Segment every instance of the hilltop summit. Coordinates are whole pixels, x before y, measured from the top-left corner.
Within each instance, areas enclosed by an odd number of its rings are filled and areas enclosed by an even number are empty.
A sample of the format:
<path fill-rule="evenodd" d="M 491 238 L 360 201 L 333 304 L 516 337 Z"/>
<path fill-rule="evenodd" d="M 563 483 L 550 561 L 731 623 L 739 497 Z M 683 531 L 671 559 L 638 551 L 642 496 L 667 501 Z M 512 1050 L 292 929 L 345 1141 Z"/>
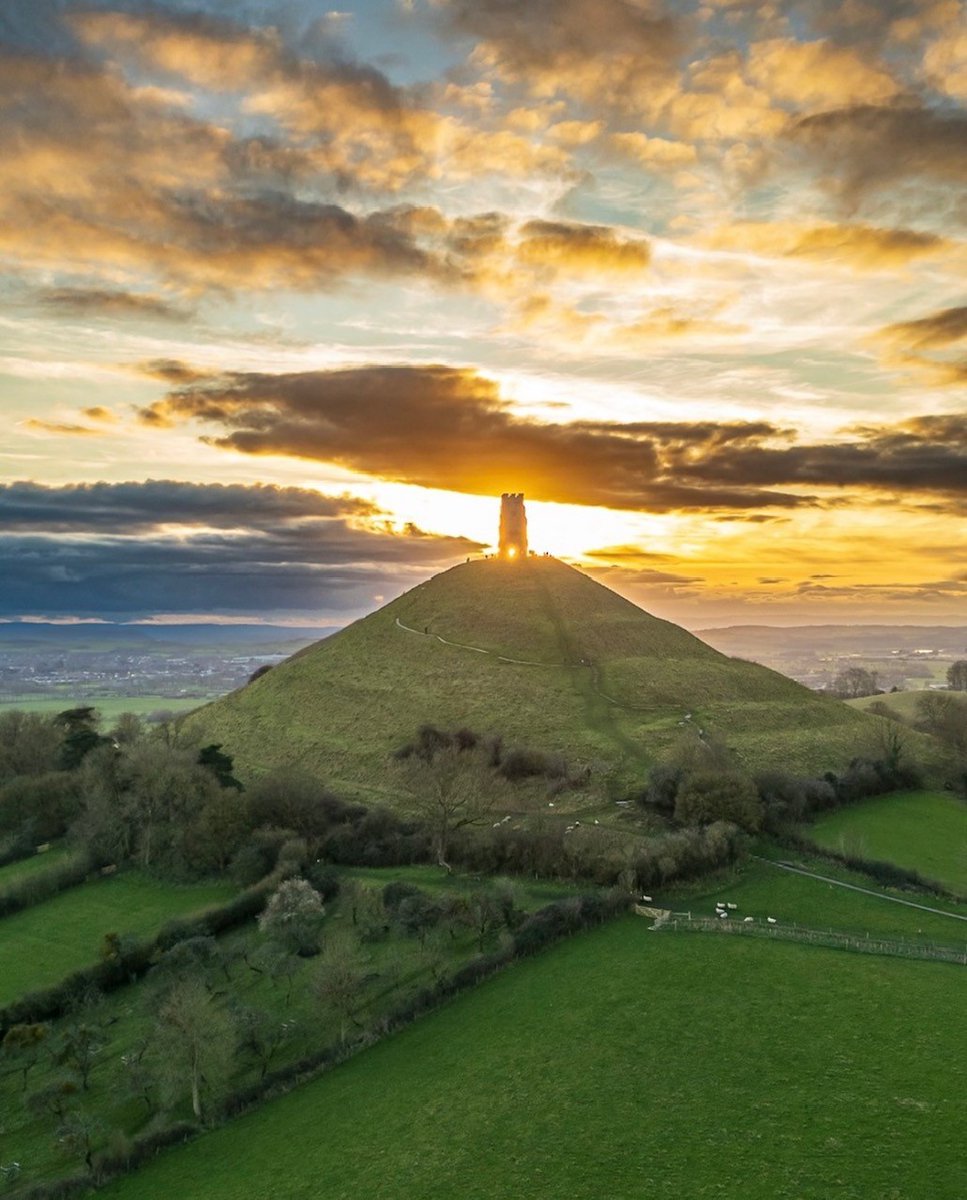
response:
<path fill-rule="evenodd" d="M 596 774 L 626 784 L 642 777 L 650 761 L 680 735 L 684 722 L 715 731 L 753 769 L 774 765 L 809 772 L 841 767 L 856 750 L 870 719 L 763 667 L 725 656 L 676 625 L 653 616 L 576 569 L 548 556 L 519 561 L 473 560 L 451 568 L 334 635 L 303 650 L 251 684 L 189 715 L 185 725 L 207 739 L 223 743 L 242 771 L 254 773 L 285 764 L 301 765 L 348 792 L 364 795 L 383 792 L 388 756 L 424 723 L 501 734 L 507 742 L 563 753 L 572 764 L 591 765 Z"/>

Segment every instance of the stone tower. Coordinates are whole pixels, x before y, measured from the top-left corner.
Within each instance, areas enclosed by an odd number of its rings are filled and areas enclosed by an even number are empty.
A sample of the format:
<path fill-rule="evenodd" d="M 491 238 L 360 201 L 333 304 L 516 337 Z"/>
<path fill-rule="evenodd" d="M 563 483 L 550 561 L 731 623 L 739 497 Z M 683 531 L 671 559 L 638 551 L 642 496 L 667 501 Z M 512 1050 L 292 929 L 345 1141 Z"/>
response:
<path fill-rule="evenodd" d="M 506 560 L 526 558 L 528 553 L 527 524 L 523 493 L 504 493 L 501 497 L 501 505 L 499 535 L 499 558 Z"/>

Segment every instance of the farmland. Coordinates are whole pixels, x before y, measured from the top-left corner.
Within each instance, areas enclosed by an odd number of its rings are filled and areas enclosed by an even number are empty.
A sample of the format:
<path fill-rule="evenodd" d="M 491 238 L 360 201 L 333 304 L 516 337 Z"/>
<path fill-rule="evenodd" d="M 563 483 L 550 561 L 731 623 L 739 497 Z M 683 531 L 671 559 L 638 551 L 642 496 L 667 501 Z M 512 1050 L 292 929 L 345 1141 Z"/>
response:
<path fill-rule="evenodd" d="M 960 1027 L 963 969 L 944 965 L 865 957 L 786 944 L 764 946 L 739 939 L 655 933 L 641 919 L 627 918 L 513 968 L 335 1071 L 187 1147 L 168 1152 L 141 1172 L 111 1186 L 105 1194 L 119 1200 L 174 1196 L 235 1200 L 256 1194 L 291 1200 L 322 1192 L 333 1200 L 360 1195 L 440 1200 L 457 1195 L 475 1200 L 514 1196 L 721 1197 L 810 1200 L 822 1197 L 960 1200 L 960 1140 L 956 1130 L 965 1069 L 951 1052 L 950 1031 Z M 919 1013 L 912 1037 L 911 1011 Z"/>
<path fill-rule="evenodd" d="M 818 844 L 865 858 L 889 861 L 917 871 L 924 877 L 937 881 L 962 895 L 967 894 L 967 803 L 950 793 L 935 791 L 914 791 L 880 797 L 826 814 L 805 832 Z"/>

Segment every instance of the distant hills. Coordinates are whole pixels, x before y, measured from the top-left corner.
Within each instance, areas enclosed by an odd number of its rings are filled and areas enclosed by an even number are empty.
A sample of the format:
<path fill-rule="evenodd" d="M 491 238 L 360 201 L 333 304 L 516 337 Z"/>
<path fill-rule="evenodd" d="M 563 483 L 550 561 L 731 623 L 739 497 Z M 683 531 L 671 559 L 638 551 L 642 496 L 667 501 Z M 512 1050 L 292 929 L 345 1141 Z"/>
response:
<path fill-rule="evenodd" d="M 186 717 L 185 728 L 203 739 L 222 742 L 245 774 L 285 764 L 300 764 L 347 791 L 368 794 L 384 792 L 388 756 L 424 722 L 499 734 L 508 742 L 560 753 L 620 787 L 642 778 L 649 763 L 691 726 L 722 737 L 750 767 L 780 766 L 805 773 L 838 768 L 861 749 L 874 724 L 868 717 L 759 665 L 727 657 L 678 626 L 654 617 L 579 571 L 549 557 L 517 564 L 485 559 L 462 564 L 436 576 L 340 632 L 297 653 L 254 682 Z"/>

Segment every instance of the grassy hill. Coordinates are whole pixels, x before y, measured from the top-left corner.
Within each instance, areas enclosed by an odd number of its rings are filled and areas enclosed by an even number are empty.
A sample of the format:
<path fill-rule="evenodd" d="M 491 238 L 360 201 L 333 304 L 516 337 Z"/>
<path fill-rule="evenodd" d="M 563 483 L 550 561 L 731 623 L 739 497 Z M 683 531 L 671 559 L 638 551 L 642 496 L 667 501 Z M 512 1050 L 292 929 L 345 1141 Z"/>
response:
<path fill-rule="evenodd" d="M 591 764 L 597 778 L 608 776 L 620 785 L 640 777 L 648 763 L 679 736 L 686 720 L 723 738 L 750 767 L 774 765 L 805 773 L 840 767 L 862 747 L 871 722 L 843 704 L 819 696 L 769 669 L 723 655 L 674 624 L 655 618 L 582 573 L 551 558 L 516 564 L 490 560 L 467 562 L 442 573 L 325 641 L 306 648 L 250 685 L 197 711 L 185 720 L 185 728 L 199 738 L 223 743 L 244 775 L 282 764 L 301 764 L 344 790 L 370 796 L 384 794 L 386 758 L 424 722 L 502 734 L 506 741 L 564 753 L 571 763 Z"/>
<path fill-rule="evenodd" d="M 950 1030 L 960 1027 L 962 967 L 707 935 L 656 933 L 635 917 L 572 940 L 517 966 L 332 1072 L 195 1143 L 172 1151 L 103 1192 L 106 1198 L 236 1200 L 258 1194 L 283 1200 L 322 1193 L 333 1200 L 368 1194 L 390 1200 L 503 1200 L 508 1197 L 637 1198 L 719 1197 L 723 1200 L 861 1200 L 888 1196 L 898 1200 L 960 1200 L 962 1072 L 950 1060 Z"/>

